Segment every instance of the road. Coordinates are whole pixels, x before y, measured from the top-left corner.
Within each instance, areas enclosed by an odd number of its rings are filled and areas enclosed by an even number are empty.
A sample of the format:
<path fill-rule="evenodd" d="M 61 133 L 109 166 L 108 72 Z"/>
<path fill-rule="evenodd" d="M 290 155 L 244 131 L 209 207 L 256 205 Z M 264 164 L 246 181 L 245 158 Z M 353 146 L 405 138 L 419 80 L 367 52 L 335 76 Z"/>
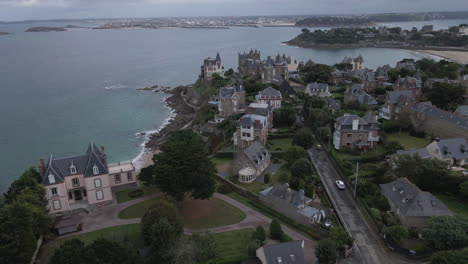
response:
<path fill-rule="evenodd" d="M 355 246 L 353 256 L 341 262 L 343 263 L 364 263 L 373 264 L 380 263 L 384 264 L 401 263 L 415 263 L 408 260 L 402 260 L 403 256 L 398 256 L 385 250 L 380 240 L 369 226 L 359 208 L 353 200 L 350 186 L 347 186 L 347 190 L 340 190 L 335 186 L 335 181 L 340 179 L 338 172 L 324 151 L 317 151 L 315 146 L 308 151 L 313 164 L 316 169 L 327 192 L 328 192 L 337 213 L 341 218 L 344 224 L 351 234 L 355 242 Z"/>

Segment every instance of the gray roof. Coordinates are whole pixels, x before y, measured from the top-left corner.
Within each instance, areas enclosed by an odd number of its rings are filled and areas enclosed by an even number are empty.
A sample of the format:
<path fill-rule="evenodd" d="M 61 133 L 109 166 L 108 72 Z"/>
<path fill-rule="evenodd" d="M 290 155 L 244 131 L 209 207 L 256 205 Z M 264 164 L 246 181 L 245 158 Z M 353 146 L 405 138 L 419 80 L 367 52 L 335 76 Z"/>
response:
<path fill-rule="evenodd" d="M 320 83 L 314 82 L 316 83 L 312 83 L 308 84 L 305 90 L 306 93 L 310 95 L 315 94 L 326 92 L 328 92 L 328 84 L 324 83 Z"/>
<path fill-rule="evenodd" d="M 232 87 L 221 87 L 220 90 L 220 97 L 223 98 L 230 98 L 234 93 L 234 88 Z"/>
<path fill-rule="evenodd" d="M 108 169 L 103 154 L 95 144 L 91 142 L 89 145 L 85 155 L 74 156 L 70 157 L 62 158 L 55 158 L 51 155 L 48 162 L 46 166 L 45 172 L 42 184 L 47 185 L 55 184 L 63 182 L 65 177 L 75 175 L 84 175 L 85 177 L 92 176 L 96 176 L 93 172 L 93 167 L 96 165 L 100 173 L 96 175 L 108 174 Z M 70 166 L 74 166 L 76 169 L 76 174 L 71 174 Z M 49 182 L 49 178 L 50 174 L 54 179 L 54 183 Z"/>
<path fill-rule="evenodd" d="M 282 94 L 291 95 L 295 95 L 297 94 L 293 87 L 289 84 L 287 80 L 284 79 L 279 86 L 279 89 Z"/>
<path fill-rule="evenodd" d="M 406 216 L 422 217 L 443 216 L 451 216 L 453 214 L 443 203 L 430 193 L 421 191 L 417 186 L 412 183 L 406 178 L 401 178 L 389 183 L 380 185 L 383 191 L 383 194 L 399 208 L 399 214 Z"/>
<path fill-rule="evenodd" d="M 259 128 L 263 128 L 263 126 L 266 121 L 266 116 L 254 114 L 247 114 L 242 117 L 239 122 L 241 126 L 251 126 L 255 124 L 255 120 L 259 120 L 260 122 L 261 127 Z"/>
<path fill-rule="evenodd" d="M 415 156 L 416 154 L 420 157 L 424 159 L 431 158 L 431 156 L 426 148 L 413 148 L 415 149 L 403 150 L 399 150 L 397 151 L 397 155 L 403 156 L 404 155 Z"/>
<path fill-rule="evenodd" d="M 268 96 L 266 97 L 273 96 L 280 96 L 281 98 L 281 92 L 279 92 L 279 91 L 275 89 L 270 86 L 265 89 L 259 92 L 259 95 L 262 96 Z"/>
<path fill-rule="evenodd" d="M 463 105 L 461 106 L 460 106 L 456 109 L 454 113 L 455 113 L 462 116 L 467 117 L 468 117 L 468 105 Z"/>
<path fill-rule="evenodd" d="M 461 159 L 468 159 L 468 141 L 464 138 L 454 138 L 450 139 L 440 139 L 439 141 L 435 141 L 441 151 L 444 158 L 454 158 L 458 160 Z"/>
<path fill-rule="evenodd" d="M 390 91 L 388 92 L 387 93 L 385 99 L 387 103 L 394 104 L 400 104 L 402 101 L 404 97 L 414 99 L 414 95 L 412 91 Z"/>
<path fill-rule="evenodd" d="M 261 163 L 266 160 L 266 158 L 269 154 L 268 150 L 258 141 L 256 139 L 251 145 L 244 149 L 243 150 L 243 151 L 248 158 L 254 163 L 257 168 L 260 163 Z"/>
<path fill-rule="evenodd" d="M 438 108 L 432 105 L 431 102 L 423 102 L 417 104 L 413 106 L 413 109 L 418 112 L 427 114 L 435 118 L 442 119 L 462 128 L 468 131 L 468 118 L 457 115 Z"/>
<path fill-rule="evenodd" d="M 365 94 L 361 94 L 357 96 L 357 100 L 360 104 L 371 105 L 377 105 L 378 103 L 375 98 L 370 95 L 366 93 Z"/>
<path fill-rule="evenodd" d="M 337 118 L 336 121 L 339 125 L 351 125 L 353 124 L 353 120 L 359 120 L 359 124 L 362 125 L 368 125 L 368 124 L 365 120 L 354 114 L 344 114 L 346 115 Z"/>
<path fill-rule="evenodd" d="M 303 190 L 297 191 L 290 188 L 289 189 L 289 184 L 285 183 L 286 184 L 276 184 L 272 186 L 267 188 L 260 192 L 264 195 L 267 195 L 272 196 L 278 199 L 286 201 L 289 199 L 289 204 L 294 207 L 297 208 L 304 206 L 308 203 L 312 201 L 312 199 L 308 197 L 305 196 L 305 192 Z"/>
<path fill-rule="evenodd" d="M 409 77 L 401 78 L 402 77 L 398 78 L 395 84 L 397 86 L 404 87 L 407 89 L 411 89 L 422 88 L 422 80 L 419 78 L 413 77 Z"/>
<path fill-rule="evenodd" d="M 266 264 L 276 264 L 280 263 L 285 264 L 305 264 L 303 245 L 304 241 L 302 240 L 296 240 L 298 241 L 293 241 L 277 244 L 263 246 L 263 250 L 265 254 Z M 281 258 L 281 262 L 278 262 L 279 258 Z"/>
<path fill-rule="evenodd" d="M 332 97 L 325 97 L 321 99 L 325 102 L 325 103 L 327 107 L 336 110 L 340 110 L 341 108 L 341 101 L 337 100 Z"/>

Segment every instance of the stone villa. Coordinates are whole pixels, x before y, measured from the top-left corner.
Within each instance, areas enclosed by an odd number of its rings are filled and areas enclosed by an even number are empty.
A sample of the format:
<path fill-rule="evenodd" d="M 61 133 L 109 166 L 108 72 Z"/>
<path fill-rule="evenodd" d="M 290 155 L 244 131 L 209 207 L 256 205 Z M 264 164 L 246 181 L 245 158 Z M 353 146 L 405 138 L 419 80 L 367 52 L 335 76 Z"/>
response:
<path fill-rule="evenodd" d="M 324 83 L 319 83 L 315 82 L 315 83 L 308 84 L 306 88 L 305 89 L 305 93 L 311 96 L 317 96 L 322 98 L 325 97 L 330 97 L 331 95 L 328 84 Z"/>
<path fill-rule="evenodd" d="M 353 58 L 349 57 L 345 57 L 342 62 L 343 63 L 347 63 L 352 65 L 352 69 L 350 69 L 351 71 L 363 69 L 364 67 L 364 60 L 362 56 L 362 55 L 357 56 L 359 57 Z"/>
<path fill-rule="evenodd" d="M 266 116 L 255 114 L 245 114 L 240 120 L 236 131 L 233 136 L 234 141 L 234 145 L 240 149 L 246 148 L 250 145 L 255 141 L 259 141 L 264 145 L 266 145 L 269 130 L 271 126 L 268 121 L 268 117 Z"/>
<path fill-rule="evenodd" d="M 250 183 L 257 179 L 271 163 L 271 156 L 265 146 L 258 141 L 255 141 L 247 147 L 237 153 L 235 158 L 233 162 L 233 174 L 238 176 L 240 182 L 245 183 Z"/>
<path fill-rule="evenodd" d="M 387 92 L 385 98 L 385 102 L 379 110 L 379 116 L 384 119 L 389 120 L 395 119 L 400 112 L 406 107 L 414 105 L 416 102 L 414 95 L 411 91 L 390 91 L 392 92 Z"/>
<path fill-rule="evenodd" d="M 113 164 L 108 164 L 106 154 L 103 147 L 100 149 L 91 142 L 85 154 L 81 155 L 62 158 L 56 158 L 51 155 L 46 165 L 42 158 L 39 167 L 42 178 L 42 184 L 45 186 L 49 213 L 54 215 L 80 208 L 86 208 L 99 205 L 105 203 L 110 203 L 113 199 L 113 195 L 112 191 L 114 187 L 136 184 L 135 168 L 131 161 Z"/>
<path fill-rule="evenodd" d="M 229 87 L 221 87 L 219 93 L 219 98 L 218 109 L 221 117 L 228 117 L 234 114 L 242 112 L 245 108 L 246 104 L 245 99 L 245 91 L 241 83 L 237 83 L 236 85 Z"/>
<path fill-rule="evenodd" d="M 353 114 L 346 114 L 343 116 L 336 119 L 335 130 L 333 137 L 333 143 L 336 149 L 340 149 L 346 147 L 353 149 L 355 148 L 362 149 L 371 149 L 375 148 L 379 140 L 379 124 L 377 120 L 377 116 L 369 111 L 363 118 Z"/>
<path fill-rule="evenodd" d="M 216 58 L 214 60 L 210 57 L 209 57 L 205 59 L 203 64 L 201 67 L 201 72 L 200 76 L 202 79 L 206 79 L 208 80 L 212 78 L 213 74 L 217 74 L 221 76 L 224 76 L 224 66 L 222 65 L 222 61 L 218 51 Z"/>
<path fill-rule="evenodd" d="M 419 98 L 422 94 L 422 88 L 423 84 L 421 79 L 421 75 L 419 71 L 419 69 L 414 77 L 404 77 L 406 78 L 399 77 L 396 81 L 393 90 L 396 91 L 410 91 L 413 93 L 414 97 Z"/>
<path fill-rule="evenodd" d="M 277 109 L 281 108 L 282 100 L 283 100 L 281 92 L 275 89 L 270 86 L 263 90 L 259 92 L 259 93 L 255 98 L 257 103 L 270 105 L 273 109 Z"/>

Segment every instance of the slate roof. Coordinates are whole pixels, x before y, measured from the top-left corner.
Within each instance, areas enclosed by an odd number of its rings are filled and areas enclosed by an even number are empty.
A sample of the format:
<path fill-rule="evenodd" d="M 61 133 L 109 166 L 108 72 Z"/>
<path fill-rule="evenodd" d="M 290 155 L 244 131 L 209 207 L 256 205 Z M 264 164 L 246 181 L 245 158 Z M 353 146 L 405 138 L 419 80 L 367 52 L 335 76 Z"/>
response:
<path fill-rule="evenodd" d="M 310 95 L 322 93 L 328 92 L 328 84 L 324 83 L 320 83 L 314 82 L 316 83 L 312 83 L 308 84 L 305 90 L 306 93 Z"/>
<path fill-rule="evenodd" d="M 266 160 L 266 158 L 269 154 L 268 150 L 258 141 L 256 139 L 251 145 L 244 149 L 242 150 L 245 154 L 253 163 L 257 167 Z"/>
<path fill-rule="evenodd" d="M 297 94 L 293 87 L 290 85 L 288 81 L 284 79 L 279 86 L 279 91 L 283 94 L 292 96 Z"/>
<path fill-rule="evenodd" d="M 463 105 L 461 106 L 460 106 L 456 109 L 454 113 L 455 113 L 462 116 L 467 117 L 468 117 L 468 105 Z"/>
<path fill-rule="evenodd" d="M 345 113 L 345 115 L 337 118 L 336 121 L 339 125 L 347 125 L 352 126 L 354 120 L 358 119 L 360 125 L 368 125 L 368 124 L 365 120 L 354 114 L 350 114 L 346 115 Z"/>
<path fill-rule="evenodd" d="M 290 205 L 296 208 L 298 208 L 312 201 L 312 199 L 308 197 L 306 197 L 304 192 L 303 190 L 297 191 L 290 188 L 289 189 L 289 184 L 285 183 L 286 184 L 276 184 L 261 191 L 262 194 L 268 196 L 272 196 L 278 199 L 283 200 L 287 202 L 288 196 L 290 200 L 288 201 Z"/>
<path fill-rule="evenodd" d="M 386 101 L 386 103 L 395 104 L 399 105 L 405 102 L 410 100 L 414 100 L 414 94 L 410 91 L 391 91 L 387 92 L 385 99 Z"/>
<path fill-rule="evenodd" d="M 439 141 L 435 141 L 441 151 L 444 158 L 444 159 L 453 158 L 458 159 L 456 160 L 463 159 L 468 159 L 468 141 L 464 138 L 454 138 L 450 139 L 440 139 Z"/>
<path fill-rule="evenodd" d="M 255 124 L 255 120 L 259 120 L 260 122 L 260 126 L 262 127 L 255 127 L 255 129 L 260 129 L 264 127 L 264 124 L 266 127 L 267 121 L 267 117 L 262 115 L 252 114 L 247 114 L 242 117 L 239 122 L 241 126 L 254 126 Z"/>
<path fill-rule="evenodd" d="M 304 251 L 303 246 L 304 240 L 296 240 L 298 241 L 293 241 L 277 244 L 263 246 L 263 250 L 265 255 L 266 260 L 266 264 L 279 264 L 277 263 L 286 264 L 305 264 Z M 278 262 L 279 258 L 281 258 L 281 262 Z"/>
<path fill-rule="evenodd" d="M 223 98 L 228 98 L 232 97 L 232 96 L 234 93 L 234 88 L 232 87 L 221 87 L 220 90 L 220 97 Z"/>
<path fill-rule="evenodd" d="M 398 78 L 395 84 L 395 85 L 399 87 L 403 87 L 406 89 L 411 89 L 422 88 L 422 80 L 419 78 L 413 77 L 409 77 L 401 78 L 402 77 Z"/>
<path fill-rule="evenodd" d="M 414 148 L 416 149 L 403 150 L 399 150 L 397 151 L 397 155 L 403 156 L 404 155 L 415 156 L 416 154 L 420 157 L 424 159 L 432 158 L 431 157 L 431 156 L 426 148 Z"/>
<path fill-rule="evenodd" d="M 252 114 L 264 116 L 268 116 L 272 111 L 272 109 L 270 105 L 266 104 L 254 103 L 252 103 L 247 107 L 246 112 L 248 114 Z"/>
<path fill-rule="evenodd" d="M 339 110 L 341 109 L 341 101 L 337 100 L 332 97 L 324 97 L 326 98 L 322 98 L 322 99 L 325 103 L 327 107 L 338 111 Z"/>
<path fill-rule="evenodd" d="M 421 217 L 444 216 L 451 216 L 453 214 L 443 203 L 430 193 L 421 191 L 417 186 L 412 183 L 406 178 L 400 178 L 392 182 L 385 184 L 380 184 L 384 195 L 395 204 L 395 206 L 399 208 L 399 214 L 405 216 Z"/>
<path fill-rule="evenodd" d="M 92 141 L 89 145 L 85 155 L 81 155 L 63 158 L 55 158 L 51 155 L 46 165 L 45 172 L 43 179 L 42 184 L 47 185 L 55 184 L 64 182 L 64 178 L 69 176 L 76 175 L 84 175 L 85 177 L 94 176 L 93 169 L 96 165 L 100 173 L 96 175 L 109 174 L 107 165 L 105 165 L 105 161 L 102 153 L 99 149 Z M 70 167 L 73 165 L 76 169 L 76 174 L 71 174 Z M 53 178 L 55 182 L 50 182 L 51 178 Z"/>
<path fill-rule="evenodd" d="M 278 96 L 281 97 L 281 92 L 279 92 L 279 91 L 275 89 L 270 86 L 265 89 L 259 92 L 260 97 L 261 96 L 265 96 L 267 97 L 276 96 L 274 97 Z"/>
<path fill-rule="evenodd" d="M 370 95 L 366 93 L 365 94 L 361 94 L 357 96 L 357 100 L 360 104 L 371 105 L 377 105 L 378 103 L 375 99 L 375 98 Z"/>
<path fill-rule="evenodd" d="M 442 119 L 449 122 L 453 123 L 455 125 L 467 130 L 468 132 L 468 118 L 457 115 L 438 108 L 434 106 L 433 106 L 431 102 L 423 102 L 417 104 L 413 106 L 413 110 L 418 111 L 416 112 L 424 113 L 435 118 Z"/>

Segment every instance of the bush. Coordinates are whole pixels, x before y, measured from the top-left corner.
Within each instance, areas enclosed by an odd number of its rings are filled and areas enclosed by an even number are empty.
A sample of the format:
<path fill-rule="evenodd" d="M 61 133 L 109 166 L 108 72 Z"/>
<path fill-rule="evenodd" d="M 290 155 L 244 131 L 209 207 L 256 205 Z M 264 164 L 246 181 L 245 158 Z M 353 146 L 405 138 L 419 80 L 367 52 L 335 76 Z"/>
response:
<path fill-rule="evenodd" d="M 304 149 L 308 149 L 312 147 L 313 143 L 313 139 L 312 132 L 309 128 L 300 128 L 295 134 L 292 142 L 294 145 L 298 145 L 304 148 Z"/>
<path fill-rule="evenodd" d="M 256 257 L 256 250 L 262 246 L 258 240 L 253 240 L 251 241 L 250 241 L 247 247 L 248 252 L 248 256 L 254 258 L 252 257 Z M 238 263 L 240 262 L 235 262 Z"/>
<path fill-rule="evenodd" d="M 261 246 L 262 245 L 266 239 L 266 233 L 263 227 L 262 226 L 258 226 L 253 234 L 253 239 L 259 241 Z"/>
<path fill-rule="evenodd" d="M 278 179 L 280 183 L 285 183 L 289 182 L 289 175 L 287 173 L 283 172 L 279 175 Z"/>
<path fill-rule="evenodd" d="M 166 201 L 162 200 L 158 200 L 152 207 L 148 209 L 144 215 L 141 220 L 141 228 L 143 237 L 146 243 L 148 244 L 152 242 L 152 236 L 153 224 L 157 222 L 162 218 L 166 218 L 169 222 L 175 224 L 176 230 L 180 230 L 182 232 L 183 228 L 183 224 L 180 216 L 176 207 L 172 204 Z"/>
<path fill-rule="evenodd" d="M 264 176 L 264 183 L 267 184 L 270 182 L 270 174 L 266 173 Z"/>
<path fill-rule="evenodd" d="M 136 189 L 138 190 L 134 190 L 128 193 L 128 197 L 129 197 L 133 198 L 142 196 L 144 193 L 144 191 L 140 189 Z"/>
<path fill-rule="evenodd" d="M 409 233 L 407 229 L 404 227 L 400 225 L 393 225 L 395 226 L 384 227 L 382 230 L 383 233 L 387 235 L 387 237 L 395 242 L 398 242 L 405 238 L 407 238 L 409 237 Z"/>
<path fill-rule="evenodd" d="M 278 220 L 274 219 L 273 220 L 272 222 L 271 222 L 269 227 L 270 235 L 271 238 L 277 240 L 281 240 L 283 235 L 283 232 L 280 224 Z"/>
<path fill-rule="evenodd" d="M 220 185 L 219 185 L 217 189 L 218 192 L 222 194 L 226 194 L 225 195 L 230 193 L 233 191 L 233 187 L 230 184 L 224 183 Z"/>

